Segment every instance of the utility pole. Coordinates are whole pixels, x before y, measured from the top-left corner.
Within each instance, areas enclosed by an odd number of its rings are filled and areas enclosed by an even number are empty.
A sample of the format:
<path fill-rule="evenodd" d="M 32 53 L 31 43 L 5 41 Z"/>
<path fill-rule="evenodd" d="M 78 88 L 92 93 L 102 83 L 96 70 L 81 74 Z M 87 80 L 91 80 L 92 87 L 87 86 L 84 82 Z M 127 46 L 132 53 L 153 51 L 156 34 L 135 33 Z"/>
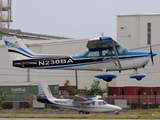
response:
<path fill-rule="evenodd" d="M 78 91 L 78 79 L 77 70 L 75 70 L 75 73 L 76 85 Z"/>
<path fill-rule="evenodd" d="M 30 82 L 30 69 L 28 67 L 27 72 L 27 82 Z"/>
<path fill-rule="evenodd" d="M 27 72 L 27 82 L 30 82 L 30 69 L 28 67 Z M 25 45 L 28 47 L 29 49 L 29 45 Z"/>

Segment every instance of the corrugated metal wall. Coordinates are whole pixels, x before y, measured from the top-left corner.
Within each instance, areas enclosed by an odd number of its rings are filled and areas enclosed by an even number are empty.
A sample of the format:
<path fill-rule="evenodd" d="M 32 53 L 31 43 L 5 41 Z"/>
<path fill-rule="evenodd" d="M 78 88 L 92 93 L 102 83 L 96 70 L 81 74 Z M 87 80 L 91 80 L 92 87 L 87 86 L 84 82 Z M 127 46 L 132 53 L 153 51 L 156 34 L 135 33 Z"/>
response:
<path fill-rule="evenodd" d="M 38 86 L 0 86 L 0 89 L 6 92 L 6 95 L 30 95 L 28 94 L 37 95 L 38 93 Z M 58 87 L 59 89 L 59 86 L 57 85 L 49 85 L 50 91 L 51 89 L 52 94 L 58 93 L 59 91 Z"/>

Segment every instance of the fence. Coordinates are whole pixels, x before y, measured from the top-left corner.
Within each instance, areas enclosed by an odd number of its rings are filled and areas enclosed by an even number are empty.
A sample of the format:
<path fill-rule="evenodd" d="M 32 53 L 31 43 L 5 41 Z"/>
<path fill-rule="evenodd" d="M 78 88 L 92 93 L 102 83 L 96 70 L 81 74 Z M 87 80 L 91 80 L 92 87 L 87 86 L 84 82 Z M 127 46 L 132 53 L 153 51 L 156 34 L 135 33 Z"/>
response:
<path fill-rule="evenodd" d="M 14 108 L 12 109 L 26 108 L 31 108 L 32 106 L 33 99 L 33 95 L 7 95 L 6 98 L 5 102 L 2 104 L 2 108 L 5 109 L 11 109 Z"/>
<path fill-rule="evenodd" d="M 109 96 L 102 98 L 110 104 L 115 104 L 115 100 L 126 100 L 126 108 L 131 109 L 145 109 L 156 108 L 160 108 L 160 95 L 126 95 L 128 96 L 124 95 L 119 95 L 121 96 Z M 5 104 L 4 102 L 2 108 L 7 109 L 12 108 L 16 108 L 16 106 L 19 106 L 19 108 L 29 108 L 33 106 L 33 99 L 37 99 L 32 96 L 34 95 L 7 95 L 6 97 Z M 58 98 L 67 98 L 72 99 L 75 97 L 73 96 L 55 96 Z M 84 96 L 87 97 L 92 97 L 90 96 Z"/>
<path fill-rule="evenodd" d="M 118 96 L 109 96 L 105 99 L 108 103 L 113 104 L 115 104 L 115 100 L 126 100 L 127 106 L 127 108 L 132 109 L 136 109 L 138 108 L 143 109 L 158 108 L 160 107 L 160 96 L 158 95 L 122 95 Z"/>

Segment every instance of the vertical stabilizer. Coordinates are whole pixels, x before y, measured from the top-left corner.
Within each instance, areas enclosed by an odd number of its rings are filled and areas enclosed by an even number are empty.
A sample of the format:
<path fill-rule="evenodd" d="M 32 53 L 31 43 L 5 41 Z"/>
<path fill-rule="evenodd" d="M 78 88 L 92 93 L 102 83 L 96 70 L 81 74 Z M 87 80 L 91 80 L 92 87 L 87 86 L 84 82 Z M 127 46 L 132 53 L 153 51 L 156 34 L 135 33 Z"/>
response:
<path fill-rule="evenodd" d="M 48 86 L 46 82 L 47 81 L 39 81 L 38 84 L 38 92 L 39 96 L 42 96 L 43 98 L 50 99 L 54 99 L 54 97 L 53 97 L 49 87 Z"/>
<path fill-rule="evenodd" d="M 7 48 L 12 60 L 15 61 L 13 60 L 18 60 L 29 59 L 35 55 L 35 53 L 34 53 L 30 50 L 22 43 L 20 39 L 18 39 L 14 36 L 15 37 L 11 37 L 3 38 L 5 45 Z"/>

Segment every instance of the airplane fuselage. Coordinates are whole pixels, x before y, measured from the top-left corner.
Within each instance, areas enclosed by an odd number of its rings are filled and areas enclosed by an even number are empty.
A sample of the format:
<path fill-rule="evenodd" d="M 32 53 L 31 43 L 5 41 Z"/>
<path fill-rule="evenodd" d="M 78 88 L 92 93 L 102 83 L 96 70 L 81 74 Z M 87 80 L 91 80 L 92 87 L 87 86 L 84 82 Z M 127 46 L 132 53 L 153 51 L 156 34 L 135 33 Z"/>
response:
<path fill-rule="evenodd" d="M 47 103 L 57 107 L 61 107 L 70 109 L 78 111 L 91 112 L 113 112 L 122 110 L 122 108 L 117 106 L 106 103 L 104 100 L 94 100 L 90 102 L 85 102 L 85 100 L 83 104 L 82 102 L 80 103 L 74 103 L 74 100 L 72 99 L 47 99 L 49 100 L 43 99 L 38 99 L 36 100 L 43 103 Z"/>
<path fill-rule="evenodd" d="M 151 57 L 151 61 L 153 65 L 154 64 L 153 57 L 157 54 L 152 52 L 151 45 L 150 47 L 150 51 L 130 50 L 119 44 L 109 36 L 102 36 L 104 37 L 92 38 L 94 39 L 89 39 L 86 46 L 88 49 L 85 53 L 78 55 L 61 55 L 51 54 L 53 55 L 45 54 L 37 54 L 28 49 L 20 40 L 15 37 L 4 39 L 4 42 L 7 48 L 12 60 L 13 64 L 13 66 L 22 68 L 43 69 L 51 69 L 72 70 L 79 70 L 100 71 L 104 71 L 98 74 L 94 77 L 105 80 L 106 82 L 110 82 L 113 79 L 117 77 L 114 73 L 108 73 L 108 71 L 118 71 L 134 69 L 135 73 L 132 75 L 130 75 L 130 78 L 134 78 L 138 80 L 140 80 L 146 76 L 146 74 L 144 74 L 138 73 L 137 69 L 144 67 L 145 67 Z"/>
<path fill-rule="evenodd" d="M 128 51 L 127 53 L 119 55 L 119 59 L 121 63 L 122 67 L 122 68 L 119 67 L 116 59 L 115 55 L 103 56 L 96 56 L 94 57 L 85 55 L 87 54 L 87 53 L 83 55 L 64 56 L 60 56 L 56 57 L 51 55 L 40 55 L 42 56 L 37 55 L 29 58 L 30 59 L 18 60 L 13 61 L 13 66 L 23 68 L 43 69 L 54 69 L 73 70 L 91 70 L 100 71 L 105 69 L 108 71 L 115 71 L 132 69 L 139 68 L 143 67 L 149 62 L 150 56 L 149 52 L 144 51 L 138 52 L 140 51 Z"/>

